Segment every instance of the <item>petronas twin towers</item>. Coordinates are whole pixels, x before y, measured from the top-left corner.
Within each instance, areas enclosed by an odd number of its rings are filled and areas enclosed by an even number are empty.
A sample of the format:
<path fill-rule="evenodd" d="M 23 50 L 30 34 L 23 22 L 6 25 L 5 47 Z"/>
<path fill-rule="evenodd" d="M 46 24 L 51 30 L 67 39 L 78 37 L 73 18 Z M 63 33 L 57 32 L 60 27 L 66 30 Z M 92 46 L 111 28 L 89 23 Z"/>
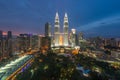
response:
<path fill-rule="evenodd" d="M 63 32 L 60 32 L 60 24 L 58 12 L 57 12 L 55 17 L 55 21 L 54 34 L 54 46 L 68 46 L 68 18 L 67 13 L 65 13 L 63 27 Z"/>

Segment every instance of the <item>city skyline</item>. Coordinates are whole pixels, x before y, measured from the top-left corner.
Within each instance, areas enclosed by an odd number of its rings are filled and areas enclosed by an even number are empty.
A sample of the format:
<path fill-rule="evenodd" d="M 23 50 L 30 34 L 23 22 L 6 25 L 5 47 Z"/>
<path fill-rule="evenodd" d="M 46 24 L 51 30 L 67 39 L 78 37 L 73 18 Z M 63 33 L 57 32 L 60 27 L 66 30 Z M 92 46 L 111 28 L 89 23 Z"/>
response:
<path fill-rule="evenodd" d="M 0 80 L 81 80 L 120 80 L 120 0 L 63 0 L 0 0 L 0 64 Z"/>
<path fill-rule="evenodd" d="M 36 1 L 28 0 L 22 0 L 18 1 L 14 0 L 10 1 L 1 0 L 0 3 L 0 10 L 0 30 L 2 30 L 6 32 L 8 31 L 12 31 L 14 34 L 25 33 L 30 33 L 43 34 L 44 32 L 44 26 L 46 22 L 50 22 L 52 26 L 53 29 L 54 27 L 54 21 L 55 13 L 58 12 L 61 17 L 60 18 L 60 22 L 62 22 L 63 21 L 64 13 L 67 12 L 69 17 L 69 26 L 71 30 L 71 28 L 75 28 L 78 30 L 76 31 L 81 31 L 85 32 L 86 35 L 93 36 L 93 35 L 98 36 L 96 35 L 105 36 L 110 36 L 114 37 L 118 36 L 119 38 L 120 32 L 119 33 L 120 27 L 119 29 L 120 22 L 120 4 L 119 6 L 120 1 L 109 0 L 92 0 L 94 1 L 82 0 L 77 1 L 69 0 L 60 0 L 62 1 L 56 0 L 51 1 L 45 0 L 34 0 Z M 59 25 L 61 26 L 64 24 L 62 23 Z"/>

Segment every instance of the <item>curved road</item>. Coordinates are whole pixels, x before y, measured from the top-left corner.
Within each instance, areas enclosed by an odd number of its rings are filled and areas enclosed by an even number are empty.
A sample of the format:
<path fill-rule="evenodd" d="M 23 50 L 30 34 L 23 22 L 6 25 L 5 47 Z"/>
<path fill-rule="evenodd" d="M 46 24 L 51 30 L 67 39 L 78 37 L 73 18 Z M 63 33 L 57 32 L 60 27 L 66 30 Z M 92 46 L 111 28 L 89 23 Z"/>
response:
<path fill-rule="evenodd" d="M 27 65 L 28 64 L 27 62 L 32 59 L 33 57 L 32 55 L 25 55 L 15 60 L 15 61 L 11 61 L 9 64 L 5 65 L 5 66 L 0 68 L 0 80 L 12 80 L 8 78 L 11 78 L 12 76 L 11 75 L 13 75 L 18 69 L 20 72 L 21 68 L 25 67 L 23 65 Z M 26 63 L 27 63 L 27 64 Z M 20 69 L 20 70 L 19 69 Z"/>

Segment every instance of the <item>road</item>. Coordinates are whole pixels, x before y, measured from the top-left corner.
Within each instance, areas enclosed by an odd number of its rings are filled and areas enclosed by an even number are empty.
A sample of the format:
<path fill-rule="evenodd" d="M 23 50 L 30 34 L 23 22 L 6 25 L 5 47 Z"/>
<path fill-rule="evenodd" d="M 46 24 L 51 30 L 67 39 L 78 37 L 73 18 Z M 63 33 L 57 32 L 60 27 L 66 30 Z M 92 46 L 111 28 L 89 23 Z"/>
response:
<path fill-rule="evenodd" d="M 13 61 L 12 61 L 8 64 L 3 67 L 0 68 L 0 80 L 12 80 L 10 78 L 14 76 L 16 73 L 17 75 L 17 72 L 21 71 L 23 67 L 28 66 L 27 65 L 33 57 L 32 55 L 25 55 L 21 57 Z M 26 66 L 24 66 L 24 65 L 25 65 Z"/>

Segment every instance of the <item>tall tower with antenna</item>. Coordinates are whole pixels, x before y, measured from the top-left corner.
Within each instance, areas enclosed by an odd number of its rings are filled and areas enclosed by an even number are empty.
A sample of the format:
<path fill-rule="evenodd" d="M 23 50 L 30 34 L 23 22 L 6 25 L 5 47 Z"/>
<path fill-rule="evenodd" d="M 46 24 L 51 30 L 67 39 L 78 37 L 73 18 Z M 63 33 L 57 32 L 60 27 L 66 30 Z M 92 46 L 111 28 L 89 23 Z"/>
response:
<path fill-rule="evenodd" d="M 68 18 L 67 13 L 65 13 L 64 20 L 63 32 L 64 36 L 63 35 L 64 39 L 64 46 L 68 46 L 68 25 L 69 27 L 68 22 Z"/>
<path fill-rule="evenodd" d="M 58 12 L 57 12 L 55 17 L 55 21 L 54 32 L 54 44 L 55 46 L 59 46 L 59 42 L 60 32 L 60 25 Z"/>

